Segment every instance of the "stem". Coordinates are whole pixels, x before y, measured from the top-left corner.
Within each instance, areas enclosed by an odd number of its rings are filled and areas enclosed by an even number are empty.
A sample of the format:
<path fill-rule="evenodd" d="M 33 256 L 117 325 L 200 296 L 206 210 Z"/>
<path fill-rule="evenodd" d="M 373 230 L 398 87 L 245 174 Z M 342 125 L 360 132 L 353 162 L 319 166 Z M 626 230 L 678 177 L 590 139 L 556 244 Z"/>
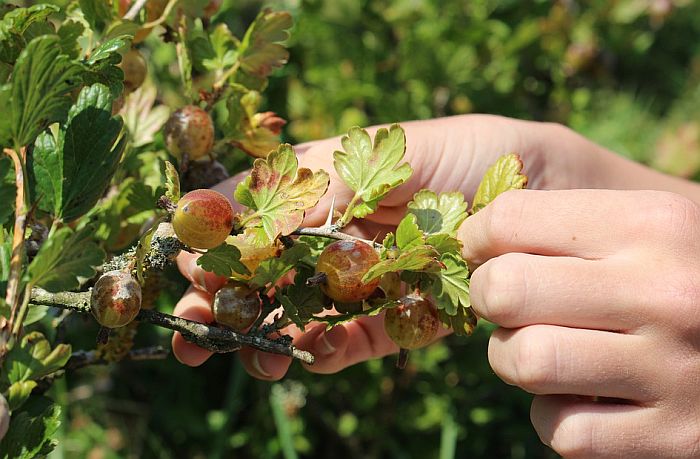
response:
<path fill-rule="evenodd" d="M 345 226 L 353 219 L 352 212 L 356 204 L 360 200 L 360 196 L 356 193 L 348 204 L 345 211 L 341 217 L 336 223 L 336 225 L 339 229 Z"/>
<path fill-rule="evenodd" d="M 144 322 L 179 332 L 188 341 L 216 353 L 232 352 L 240 349 L 244 346 L 249 346 L 262 351 L 289 356 L 311 365 L 314 361 L 314 356 L 309 352 L 300 350 L 290 345 L 263 337 L 241 334 L 226 328 L 200 323 L 163 313 L 158 311 L 142 309 L 135 319 Z M 31 291 L 31 303 L 71 310 L 83 313 L 90 313 L 90 292 L 68 292 L 52 293 L 36 288 Z"/>
<path fill-rule="evenodd" d="M 15 203 L 15 218 L 13 234 L 13 240 L 12 257 L 10 263 L 10 271 L 7 285 L 6 296 L 6 303 L 11 306 L 11 326 L 14 332 L 17 327 L 18 315 L 21 316 L 22 312 L 20 305 L 20 282 L 22 271 L 22 262 L 24 255 L 24 241 L 27 224 L 27 216 L 25 202 L 24 165 L 26 157 L 26 150 L 23 146 L 18 154 L 15 150 L 4 148 L 4 153 L 8 155 L 12 159 L 15 170 L 16 200 Z"/>
<path fill-rule="evenodd" d="M 122 18 L 122 19 L 127 20 L 134 20 L 142 8 L 144 7 L 148 0 L 136 0 L 136 1 Z"/>
<path fill-rule="evenodd" d="M 236 73 L 240 66 L 240 60 L 236 60 L 232 67 L 222 74 L 220 78 L 213 84 L 213 89 L 216 91 L 221 89 L 226 83 L 228 79 Z"/>
<path fill-rule="evenodd" d="M 164 9 L 162 15 L 157 19 L 153 21 L 143 24 L 141 27 L 145 29 L 152 28 L 161 24 L 165 21 L 179 0 L 170 0 Z"/>
<path fill-rule="evenodd" d="M 332 227 L 322 227 L 300 228 L 291 233 L 292 235 L 303 236 L 316 236 L 339 240 L 360 241 L 372 246 L 376 249 L 384 248 L 382 244 L 375 241 L 364 239 L 345 233 L 340 232 L 338 227 L 330 226 Z"/>

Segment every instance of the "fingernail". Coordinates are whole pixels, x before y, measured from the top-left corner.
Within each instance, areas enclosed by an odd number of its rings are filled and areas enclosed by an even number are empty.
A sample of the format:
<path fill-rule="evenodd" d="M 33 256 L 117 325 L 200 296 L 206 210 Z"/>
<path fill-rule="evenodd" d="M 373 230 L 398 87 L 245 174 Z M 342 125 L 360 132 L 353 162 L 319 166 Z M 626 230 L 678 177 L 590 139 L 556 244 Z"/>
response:
<path fill-rule="evenodd" d="M 198 289 L 205 292 L 208 292 L 204 270 L 200 268 L 197 264 L 197 258 L 192 258 L 190 262 L 189 269 L 188 271 L 193 285 Z"/>
<path fill-rule="evenodd" d="M 268 371 L 264 370 L 261 364 L 260 359 L 260 352 L 255 351 L 253 354 L 252 361 L 252 366 L 255 371 L 261 376 L 267 378 L 271 377 L 271 375 Z"/>
<path fill-rule="evenodd" d="M 347 334 L 344 328 L 340 325 L 332 328 L 331 330 L 322 332 L 317 339 L 317 342 L 315 347 L 319 355 L 328 356 L 336 352 Z"/>

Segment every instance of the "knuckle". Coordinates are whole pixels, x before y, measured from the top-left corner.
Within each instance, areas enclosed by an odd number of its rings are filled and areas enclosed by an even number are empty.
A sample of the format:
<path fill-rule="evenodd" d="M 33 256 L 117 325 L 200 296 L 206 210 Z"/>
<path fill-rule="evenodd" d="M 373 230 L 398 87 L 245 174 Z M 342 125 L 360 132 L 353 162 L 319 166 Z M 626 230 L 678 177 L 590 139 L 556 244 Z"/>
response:
<path fill-rule="evenodd" d="M 487 207 L 488 213 L 485 231 L 486 238 L 493 244 L 499 246 L 509 245 L 517 231 L 517 227 L 519 216 L 522 215 L 522 211 L 525 201 L 522 190 L 510 190 L 501 194 L 492 202 Z"/>
<path fill-rule="evenodd" d="M 694 331 L 700 331 L 700 274 L 697 269 L 693 269 L 685 267 L 673 270 L 673 272 L 661 276 L 662 278 L 658 284 L 661 291 L 662 301 L 668 306 L 658 311 L 660 321 L 667 321 L 678 322 L 675 324 L 683 329 Z M 672 311 L 669 315 L 669 309 Z"/>
<path fill-rule="evenodd" d="M 654 192 L 655 198 L 650 200 L 652 204 L 645 206 L 645 212 L 641 212 L 645 220 L 639 223 L 655 231 L 662 231 L 662 233 L 675 240 L 688 241 L 690 233 L 694 233 L 700 222 L 700 210 L 697 204 L 682 196 L 674 193 L 666 192 Z"/>
<path fill-rule="evenodd" d="M 586 458 L 595 457 L 596 452 L 595 441 L 598 429 L 595 418 L 589 417 L 580 417 L 574 415 L 567 416 L 560 420 L 559 424 L 554 430 L 550 445 L 557 453 L 566 458 Z"/>
<path fill-rule="evenodd" d="M 523 274 L 518 254 L 508 253 L 492 259 L 475 271 L 472 281 L 476 291 L 474 298 L 476 308 L 489 320 L 501 326 L 512 327 L 519 325 L 517 321 L 518 312 L 524 302 L 523 298 L 525 289 L 525 278 Z"/>
<path fill-rule="evenodd" d="M 520 341 L 516 352 L 513 372 L 515 380 L 513 383 L 532 393 L 545 393 L 552 382 L 556 380 L 557 374 L 557 344 L 548 334 L 539 333 L 521 333 Z M 527 328 L 520 331 L 525 332 Z"/>

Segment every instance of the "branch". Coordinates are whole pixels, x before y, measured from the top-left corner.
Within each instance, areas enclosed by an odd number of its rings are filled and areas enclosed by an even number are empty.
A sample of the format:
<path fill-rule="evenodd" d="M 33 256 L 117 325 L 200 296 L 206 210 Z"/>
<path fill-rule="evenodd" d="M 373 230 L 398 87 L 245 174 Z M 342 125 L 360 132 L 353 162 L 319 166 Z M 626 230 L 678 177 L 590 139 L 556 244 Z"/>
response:
<path fill-rule="evenodd" d="M 136 0 L 135 2 L 123 17 L 122 19 L 127 20 L 134 20 L 140 11 L 145 5 L 147 2 L 147 0 Z"/>
<path fill-rule="evenodd" d="M 292 235 L 303 236 L 316 236 L 339 240 L 360 241 L 365 243 L 377 249 L 383 248 L 382 244 L 375 241 L 366 240 L 346 233 L 340 232 L 338 228 L 333 226 L 328 227 L 322 227 L 300 228 L 291 233 Z"/>
<path fill-rule="evenodd" d="M 92 365 L 108 364 L 110 362 L 101 357 L 97 351 L 94 350 L 90 351 L 77 351 L 73 353 L 63 369 L 64 370 L 74 370 L 86 367 Z M 154 346 L 138 349 L 134 349 L 124 356 L 123 360 L 135 361 L 160 360 L 167 358 L 169 351 L 161 346 Z"/>
<path fill-rule="evenodd" d="M 180 332 L 185 340 L 216 353 L 225 353 L 239 350 L 244 346 L 249 346 L 262 351 L 289 356 L 300 360 L 308 364 L 313 364 L 314 356 L 310 353 L 283 342 L 262 337 L 241 334 L 227 328 L 192 321 L 157 311 L 142 309 L 137 316 L 136 320 Z M 36 288 L 31 292 L 31 302 L 35 304 L 71 310 L 82 313 L 90 313 L 90 292 L 68 292 L 52 293 Z"/>

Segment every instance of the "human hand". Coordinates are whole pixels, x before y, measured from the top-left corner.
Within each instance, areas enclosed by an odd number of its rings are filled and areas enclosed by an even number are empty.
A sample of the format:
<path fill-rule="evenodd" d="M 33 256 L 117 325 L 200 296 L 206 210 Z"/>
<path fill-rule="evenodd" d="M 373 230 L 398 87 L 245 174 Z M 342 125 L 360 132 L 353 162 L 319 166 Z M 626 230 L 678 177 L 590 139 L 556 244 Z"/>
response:
<path fill-rule="evenodd" d="M 518 190 L 505 193 L 462 225 L 460 231 L 466 258 L 478 265 L 471 278 L 471 302 L 477 314 L 499 325 L 489 341 L 489 361 L 498 377 L 535 395 L 531 410 L 531 420 L 542 441 L 565 457 L 698 457 L 700 453 L 700 339 L 700 206 L 676 194 L 651 191 L 613 191 L 591 190 L 553 191 Z"/>
<path fill-rule="evenodd" d="M 470 199 L 486 169 L 502 155 L 511 152 L 519 153 L 524 162 L 530 186 L 540 188 L 565 188 L 592 184 L 588 176 L 590 158 L 597 153 L 596 146 L 558 125 L 519 121 L 494 116 L 472 115 L 435 120 L 403 123 L 407 138 L 406 160 L 411 163 L 414 173 L 410 180 L 382 201 L 378 210 L 358 224 L 350 224 L 344 230 L 369 239 L 393 230 L 405 213 L 405 207 L 416 191 L 425 188 L 437 191 L 460 191 Z M 312 351 L 318 358 L 310 370 L 323 373 L 333 372 L 360 361 L 396 352 L 396 346 L 385 336 L 381 316 L 361 319 L 325 332 L 323 326 L 308 326 L 305 335 L 292 328 L 285 332 L 295 337 L 295 346 Z M 333 167 L 332 152 L 340 148 L 339 137 L 300 146 L 297 150 L 306 150 L 300 157 L 300 165 L 314 169 L 324 169 L 331 174 L 330 188 L 317 207 L 306 216 L 304 226 L 318 226 L 324 222 L 334 195 L 337 207 L 343 208 L 351 197 L 351 192 L 338 178 Z M 191 288 L 177 306 L 175 313 L 195 321 L 212 322 L 210 307 L 211 296 L 225 281 L 201 270 L 191 255 L 183 254 L 178 260 L 181 271 L 200 289 Z M 291 361 L 285 357 L 244 349 L 240 354 L 247 369 L 256 376 L 267 379 L 277 379 L 284 375 Z M 211 353 L 186 342 L 177 333 L 173 339 L 174 354 L 183 362 L 194 366 L 204 362 Z M 235 184 L 243 178 L 239 176 L 221 184 L 216 188 L 227 196 L 232 196 Z"/>

